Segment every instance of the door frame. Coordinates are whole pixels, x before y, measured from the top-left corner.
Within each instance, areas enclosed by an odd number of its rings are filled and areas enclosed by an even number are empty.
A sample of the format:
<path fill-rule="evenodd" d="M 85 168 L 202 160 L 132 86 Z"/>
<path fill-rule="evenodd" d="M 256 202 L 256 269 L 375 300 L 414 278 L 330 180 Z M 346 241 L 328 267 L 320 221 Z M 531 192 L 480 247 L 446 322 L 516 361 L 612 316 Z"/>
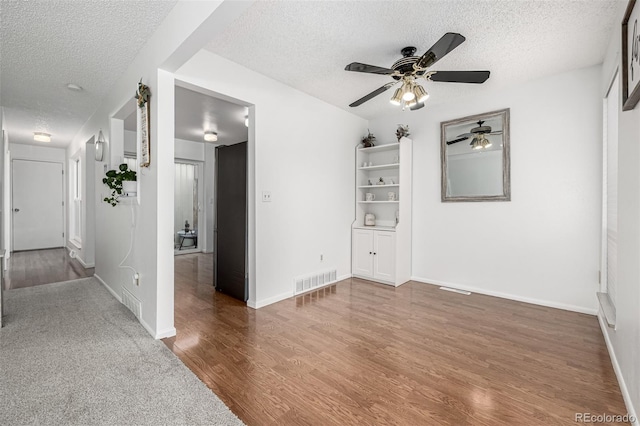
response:
<path fill-rule="evenodd" d="M 63 230 L 62 243 L 61 247 L 66 247 L 67 227 L 67 214 L 66 210 L 67 206 L 67 175 L 64 161 L 47 160 L 30 158 L 15 156 L 10 158 L 10 180 L 9 184 L 10 188 L 10 195 L 9 212 L 13 212 L 13 204 L 14 196 L 13 192 L 14 186 L 13 178 L 14 166 L 14 161 L 27 161 L 60 164 L 62 171 L 61 181 L 62 187 L 62 201 L 61 205 L 62 213 L 62 228 Z M 10 246 L 7 251 L 13 252 L 14 250 L 13 214 L 9 214 L 9 229 L 7 230 Z"/>

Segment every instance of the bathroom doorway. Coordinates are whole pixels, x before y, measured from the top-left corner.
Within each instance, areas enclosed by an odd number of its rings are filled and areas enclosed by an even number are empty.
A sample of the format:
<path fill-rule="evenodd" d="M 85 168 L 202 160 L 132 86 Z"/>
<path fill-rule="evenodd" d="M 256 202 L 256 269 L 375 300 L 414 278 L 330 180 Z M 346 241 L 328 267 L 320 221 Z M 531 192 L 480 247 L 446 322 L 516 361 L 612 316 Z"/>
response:
<path fill-rule="evenodd" d="M 198 252 L 202 252 L 202 242 L 198 240 L 200 228 L 200 218 L 203 214 L 204 198 L 201 182 L 203 181 L 203 170 L 202 163 L 175 161 L 174 217 L 174 246 L 175 254 L 184 254 Z"/>

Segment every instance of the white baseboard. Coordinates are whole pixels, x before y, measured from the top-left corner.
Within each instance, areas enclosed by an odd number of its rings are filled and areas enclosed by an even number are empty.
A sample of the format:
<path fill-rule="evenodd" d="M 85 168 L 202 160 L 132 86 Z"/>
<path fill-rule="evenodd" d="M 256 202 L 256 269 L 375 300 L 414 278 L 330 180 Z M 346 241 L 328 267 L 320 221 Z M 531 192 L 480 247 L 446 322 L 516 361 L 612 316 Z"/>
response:
<path fill-rule="evenodd" d="M 250 301 L 252 300 L 247 301 L 247 306 L 252 308 L 257 309 L 273 304 L 286 299 L 293 297 L 293 291 L 288 291 L 290 292 L 283 293 L 279 295 L 264 299 L 256 301 Z"/>
<path fill-rule="evenodd" d="M 152 336 L 157 340 L 169 337 L 172 337 L 176 335 L 176 331 L 175 327 L 171 327 L 167 329 L 160 331 L 156 332 L 141 318 L 138 319 L 141 324 L 149 333 Z"/>
<path fill-rule="evenodd" d="M 96 274 L 94 272 L 94 276 L 113 296 L 121 303 L 122 303 L 122 299 L 121 295 L 118 295 L 111 287 L 107 285 L 103 279 Z"/>
<path fill-rule="evenodd" d="M 623 376 L 612 344 L 607 329 L 606 321 L 603 317 L 600 311 L 597 316 L 606 345 L 619 385 L 629 416 L 633 416 L 635 420 L 631 424 L 634 426 L 640 426 L 639 420 L 636 413 L 630 394 Z"/>
<path fill-rule="evenodd" d="M 247 301 L 247 306 L 254 309 L 258 309 L 278 302 L 295 296 L 295 292 L 293 291 L 282 293 L 282 294 L 265 299 L 257 301 L 251 299 Z M 326 286 L 335 284 L 340 281 L 351 278 L 351 274 L 346 274 L 341 276 L 337 277 L 336 281 L 328 284 Z M 315 290 L 322 287 L 317 287 L 312 290 Z"/>
<path fill-rule="evenodd" d="M 470 292 L 517 301 L 564 310 L 587 314 L 596 316 L 598 312 L 598 308 L 589 308 L 537 299 L 519 296 L 507 293 L 493 291 L 475 287 L 425 278 L 412 276 L 411 280 L 427 284 L 448 287 L 460 290 L 470 291 Z"/>
<path fill-rule="evenodd" d="M 95 263 L 85 263 L 83 259 L 81 257 L 77 256 L 76 258 L 82 266 L 86 269 L 95 267 Z"/>
<path fill-rule="evenodd" d="M 338 277 L 337 276 L 336 282 L 339 282 L 353 277 L 352 276 L 351 274 L 346 274 Z"/>

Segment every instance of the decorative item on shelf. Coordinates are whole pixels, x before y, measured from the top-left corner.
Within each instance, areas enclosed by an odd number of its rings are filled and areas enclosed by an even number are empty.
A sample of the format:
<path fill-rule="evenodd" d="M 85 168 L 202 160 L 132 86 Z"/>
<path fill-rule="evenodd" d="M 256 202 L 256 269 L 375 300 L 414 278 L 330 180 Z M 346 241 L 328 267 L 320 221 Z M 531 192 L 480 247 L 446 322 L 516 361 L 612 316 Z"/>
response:
<path fill-rule="evenodd" d="M 366 193 L 365 196 L 365 201 L 370 202 L 375 200 L 375 194 L 371 193 Z"/>
<path fill-rule="evenodd" d="M 106 144 L 106 142 L 103 135 L 101 128 L 99 131 L 98 137 L 95 143 L 95 160 L 99 162 L 103 160 L 104 152 L 104 148 Z"/>
<path fill-rule="evenodd" d="M 395 183 L 394 179 L 390 179 L 390 182 L 388 182 L 392 185 L 396 184 Z"/>
<path fill-rule="evenodd" d="M 368 213 L 366 214 L 365 215 L 365 223 L 364 221 L 365 226 L 375 226 L 375 223 L 376 219 L 374 214 Z"/>
<path fill-rule="evenodd" d="M 368 164 L 366 161 L 362 163 L 362 167 L 367 167 L 368 165 Z"/>
<path fill-rule="evenodd" d="M 396 136 L 399 142 L 402 137 L 408 137 L 410 134 L 408 125 L 405 125 L 399 124 L 397 129 L 396 132 Z"/>
<path fill-rule="evenodd" d="M 397 201 L 397 194 L 394 192 L 388 192 L 388 201 Z"/>
<path fill-rule="evenodd" d="M 149 87 L 143 84 L 141 79 L 138 85 L 138 90 L 136 91 L 135 98 L 137 100 L 140 122 L 140 131 L 139 135 L 140 139 L 140 153 L 141 151 L 140 167 L 149 167 L 150 163 L 150 110 L 148 101 L 150 96 L 150 91 Z"/>
<path fill-rule="evenodd" d="M 374 143 L 376 139 L 374 135 L 369 131 L 368 130 L 368 135 L 362 139 L 363 148 L 367 148 L 375 146 L 375 143 Z"/>
<path fill-rule="evenodd" d="M 189 220 L 185 220 L 184 229 L 185 233 L 189 233 L 190 231 L 190 225 L 188 221 Z"/>
<path fill-rule="evenodd" d="M 136 172 L 132 170 L 129 170 L 127 164 L 125 163 L 119 165 L 118 170 L 110 170 L 106 172 L 106 177 L 101 181 L 110 188 L 111 192 L 110 196 L 103 199 L 103 201 L 115 206 L 119 203 L 119 198 L 127 195 L 131 196 L 136 194 Z M 133 189 L 125 188 L 125 183 L 128 187 L 133 183 Z"/>
<path fill-rule="evenodd" d="M 377 185 L 385 185 L 385 183 L 383 177 L 380 177 L 378 183 L 377 181 Z"/>
<path fill-rule="evenodd" d="M 373 184 L 371 180 L 369 179 L 367 183 L 369 186 L 373 186 Z"/>
<path fill-rule="evenodd" d="M 373 162 L 369 161 L 371 162 L 368 162 L 368 167 L 372 167 L 373 166 Z"/>

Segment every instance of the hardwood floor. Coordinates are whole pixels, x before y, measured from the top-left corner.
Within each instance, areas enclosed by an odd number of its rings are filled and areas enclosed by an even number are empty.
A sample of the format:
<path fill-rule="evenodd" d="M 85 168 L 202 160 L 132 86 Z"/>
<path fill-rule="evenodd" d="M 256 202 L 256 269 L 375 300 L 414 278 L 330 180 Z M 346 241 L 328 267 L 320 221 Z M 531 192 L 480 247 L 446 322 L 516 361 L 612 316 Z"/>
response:
<path fill-rule="evenodd" d="M 468 296 L 438 290 L 435 286 L 412 282 L 394 288 L 353 278 L 306 295 L 255 310 L 238 301 L 212 290 L 212 256 L 199 254 L 176 257 L 176 336 L 163 342 L 248 425 L 351 425 L 575 425 L 575 413 L 627 414 L 596 317 L 475 294 Z"/>
<path fill-rule="evenodd" d="M 8 268 L 4 276 L 4 286 L 6 290 L 34 286 L 94 276 L 94 268 L 85 269 L 76 259 L 72 259 L 65 248 L 13 252 L 8 263 Z"/>

